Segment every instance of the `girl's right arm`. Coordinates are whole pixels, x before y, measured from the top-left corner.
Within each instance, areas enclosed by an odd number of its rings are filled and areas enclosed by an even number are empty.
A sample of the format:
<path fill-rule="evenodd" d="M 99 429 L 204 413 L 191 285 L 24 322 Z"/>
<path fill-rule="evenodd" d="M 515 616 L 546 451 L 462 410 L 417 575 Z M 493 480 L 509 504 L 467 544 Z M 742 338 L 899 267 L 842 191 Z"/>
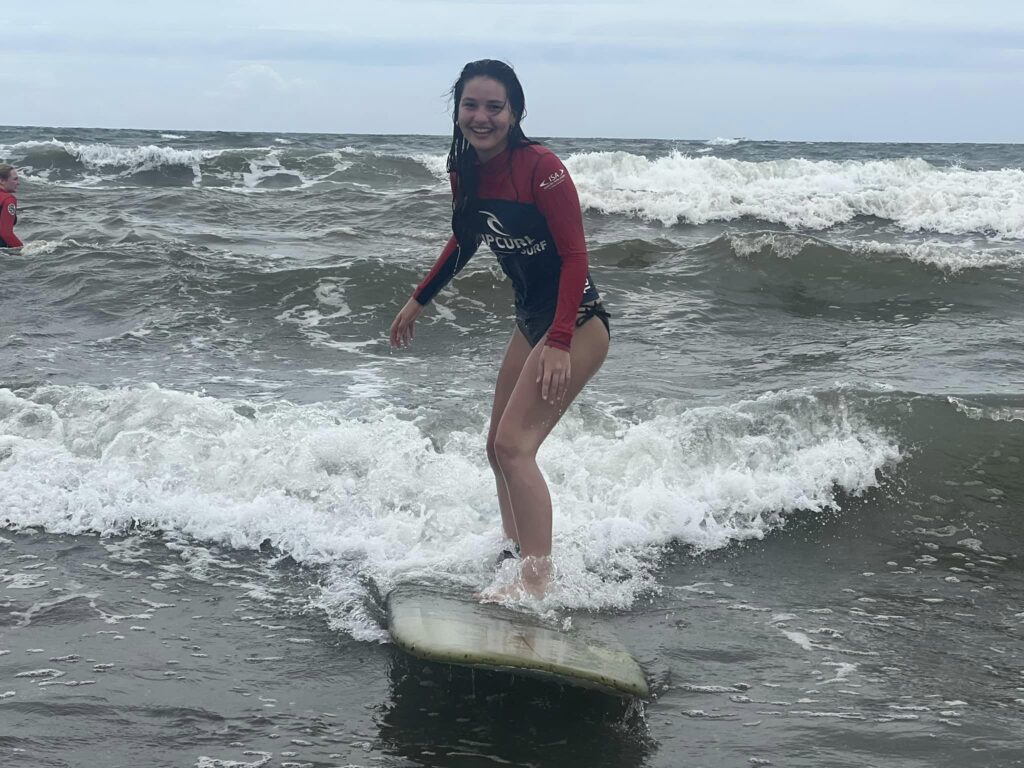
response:
<path fill-rule="evenodd" d="M 423 312 L 423 306 L 414 298 L 410 298 L 394 319 L 390 329 L 390 343 L 392 347 L 400 347 L 409 344 L 414 336 L 414 325 L 416 318 Z"/>
<path fill-rule="evenodd" d="M 400 311 L 391 325 L 390 336 L 392 347 L 399 347 L 408 344 L 414 336 L 413 324 L 425 307 L 465 264 L 468 258 L 462 258 L 461 250 L 456 239 L 453 235 L 430 271 L 416 289 L 411 297 Z"/>
<path fill-rule="evenodd" d="M 454 277 L 461 270 L 476 251 L 478 243 L 470 249 L 461 248 L 454 233 L 450 238 L 439 257 L 427 275 L 418 286 L 411 297 L 395 318 L 390 328 L 390 339 L 392 347 L 399 347 L 408 344 L 414 336 L 414 323 L 424 308 Z M 450 180 L 454 196 L 457 183 L 456 175 L 450 174 Z"/>

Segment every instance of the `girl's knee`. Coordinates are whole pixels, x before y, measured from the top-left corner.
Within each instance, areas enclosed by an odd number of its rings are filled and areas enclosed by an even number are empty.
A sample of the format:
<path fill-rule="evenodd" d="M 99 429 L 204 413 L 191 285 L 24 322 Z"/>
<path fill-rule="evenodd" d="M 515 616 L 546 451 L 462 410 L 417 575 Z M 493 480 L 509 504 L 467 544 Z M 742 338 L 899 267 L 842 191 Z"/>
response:
<path fill-rule="evenodd" d="M 532 459 L 534 452 L 532 448 L 527 445 L 521 434 L 510 430 L 503 430 L 499 429 L 488 452 L 489 458 L 493 455 L 493 464 L 506 467 L 527 459 Z"/>
<path fill-rule="evenodd" d="M 490 466 L 495 470 L 499 469 L 498 459 L 495 447 L 495 436 L 491 434 L 488 438 L 486 445 L 486 453 Z"/>

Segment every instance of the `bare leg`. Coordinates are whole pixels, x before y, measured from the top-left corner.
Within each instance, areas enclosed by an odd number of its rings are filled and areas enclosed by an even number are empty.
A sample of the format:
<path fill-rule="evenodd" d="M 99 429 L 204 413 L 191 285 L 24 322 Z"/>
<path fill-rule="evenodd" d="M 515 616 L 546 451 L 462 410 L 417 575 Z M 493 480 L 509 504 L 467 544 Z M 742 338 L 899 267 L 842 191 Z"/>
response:
<path fill-rule="evenodd" d="M 494 448 L 495 437 L 502 416 L 531 350 L 528 342 L 517 327 L 509 340 L 496 382 L 489 429 L 486 446 L 487 456 L 495 476 L 497 492 L 502 521 L 503 532 L 507 538 L 519 542 L 508 494 L 507 485 L 498 465 Z"/>
<path fill-rule="evenodd" d="M 543 441 L 587 382 L 600 367 L 606 357 L 609 344 L 608 334 L 601 321 L 591 320 L 575 331 L 571 351 L 571 377 L 565 397 L 558 404 L 542 400 L 536 373 L 543 342 L 537 345 L 529 354 L 498 422 L 493 441 L 493 453 L 499 477 L 506 485 L 507 503 L 523 558 L 523 586 L 534 595 L 542 595 L 549 579 L 552 532 L 552 509 L 548 488 L 536 461 L 536 454 Z"/>

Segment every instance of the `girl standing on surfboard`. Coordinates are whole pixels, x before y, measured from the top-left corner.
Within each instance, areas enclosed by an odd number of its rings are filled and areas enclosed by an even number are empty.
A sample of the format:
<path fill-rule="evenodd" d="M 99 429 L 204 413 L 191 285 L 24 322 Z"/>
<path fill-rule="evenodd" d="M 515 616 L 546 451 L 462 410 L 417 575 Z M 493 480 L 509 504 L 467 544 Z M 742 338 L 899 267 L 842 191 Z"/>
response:
<path fill-rule="evenodd" d="M 518 545 L 522 559 L 520 578 L 513 588 L 540 597 L 547 587 L 551 572 L 552 508 L 548 488 L 536 461 L 537 451 L 560 417 L 605 360 L 609 344 L 608 316 L 590 276 L 578 194 L 565 166 L 553 152 L 526 137 L 520 125 L 526 113 L 523 89 L 512 68 L 503 62 L 485 59 L 466 64 L 453 87 L 453 137 L 447 162 L 453 194 L 452 235 L 436 263 L 395 318 L 390 329 L 391 346 L 403 346 L 413 339 L 415 322 L 427 303 L 463 268 L 482 243 L 490 247 L 514 288 L 516 323 L 497 376 L 486 451 L 495 476 L 504 534 Z"/>

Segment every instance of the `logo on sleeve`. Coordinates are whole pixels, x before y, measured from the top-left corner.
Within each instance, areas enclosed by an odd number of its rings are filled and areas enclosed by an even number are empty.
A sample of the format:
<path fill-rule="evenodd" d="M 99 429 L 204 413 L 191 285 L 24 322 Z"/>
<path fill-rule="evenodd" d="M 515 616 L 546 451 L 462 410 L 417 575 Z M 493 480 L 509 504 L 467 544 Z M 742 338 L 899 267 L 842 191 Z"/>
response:
<path fill-rule="evenodd" d="M 568 178 L 567 172 L 564 168 L 560 168 L 539 184 L 540 188 L 544 190 L 549 190 L 557 186 Z"/>
<path fill-rule="evenodd" d="M 15 204 L 11 203 L 10 205 L 9 203 L 7 210 L 8 214 L 12 216 L 12 217 L 16 216 L 16 208 Z"/>

